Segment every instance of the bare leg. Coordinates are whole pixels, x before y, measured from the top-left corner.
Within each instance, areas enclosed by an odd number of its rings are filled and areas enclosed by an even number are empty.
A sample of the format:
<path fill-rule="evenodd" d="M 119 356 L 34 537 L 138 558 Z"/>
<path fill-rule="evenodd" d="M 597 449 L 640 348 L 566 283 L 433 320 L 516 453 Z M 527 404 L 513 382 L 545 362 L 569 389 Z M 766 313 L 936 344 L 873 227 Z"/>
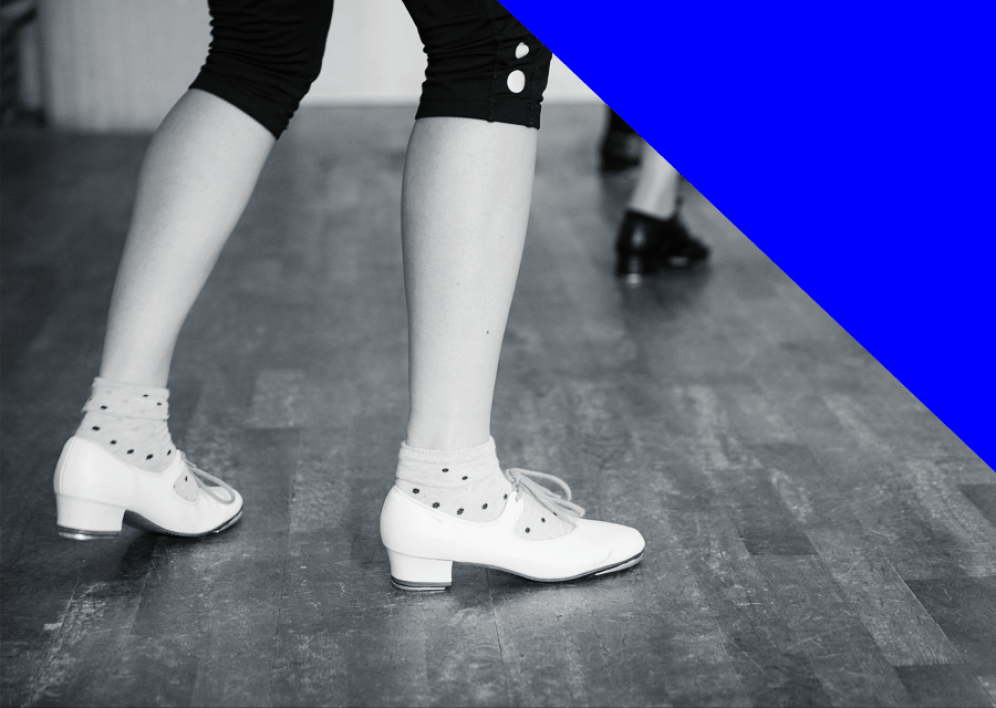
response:
<path fill-rule="evenodd" d="M 253 119 L 230 104 L 206 92 L 190 90 L 180 99 L 158 130 L 150 146 L 141 171 L 134 213 L 112 298 L 100 376 L 110 380 L 165 388 L 173 350 L 181 327 L 246 204 L 275 138 Z"/>
<path fill-rule="evenodd" d="M 460 118 L 442 117 L 417 120 L 409 144 L 405 170 L 402 206 L 406 288 L 410 328 L 410 412 L 406 443 L 416 448 L 457 449 L 481 445 L 490 439 L 490 415 L 499 354 L 522 253 L 531 198 L 537 131 L 522 126 Z"/>
<path fill-rule="evenodd" d="M 645 143 L 640 176 L 618 232 L 615 247 L 617 255 L 616 273 L 631 282 L 639 282 L 643 276 L 653 273 L 662 268 L 689 269 L 702 264 L 709 256 L 709 248 L 690 234 L 678 214 L 678 197 L 681 178 L 678 172 L 649 145 Z"/>
<path fill-rule="evenodd" d="M 662 220 L 668 219 L 674 214 L 677 202 L 680 174 L 649 145 L 645 142 L 640 176 L 629 205 L 630 210 L 641 212 Z"/>
<path fill-rule="evenodd" d="M 274 139 L 268 131 L 247 115 L 211 94 L 191 89 L 182 97 L 161 125 L 148 150 L 139 179 L 135 209 L 113 295 L 101 371 L 77 433 L 65 444 L 54 478 L 57 507 L 57 523 L 63 536 L 76 539 L 109 538 L 120 532 L 127 511 L 157 528 L 191 537 L 225 530 L 240 519 L 243 501 L 237 491 L 191 467 L 173 445 L 168 429 L 167 381 L 172 353 L 180 328 L 245 205 Z"/>
<path fill-rule="evenodd" d="M 570 496 L 539 491 L 535 474 L 512 469 L 503 474 L 490 433 L 490 414 L 500 349 L 523 248 L 531 191 L 537 131 L 519 126 L 457 118 L 429 118 L 417 121 L 409 146 L 403 197 L 403 231 L 410 337 L 410 412 L 407 444 L 401 447 L 395 484 L 381 509 L 381 539 L 388 551 L 393 585 L 401 590 L 440 590 L 451 584 L 454 559 L 503 569 L 535 579 L 560 580 L 630 567 L 640 560 L 645 542 L 637 530 L 593 520 L 576 521 L 584 510 L 570 502 Z"/>

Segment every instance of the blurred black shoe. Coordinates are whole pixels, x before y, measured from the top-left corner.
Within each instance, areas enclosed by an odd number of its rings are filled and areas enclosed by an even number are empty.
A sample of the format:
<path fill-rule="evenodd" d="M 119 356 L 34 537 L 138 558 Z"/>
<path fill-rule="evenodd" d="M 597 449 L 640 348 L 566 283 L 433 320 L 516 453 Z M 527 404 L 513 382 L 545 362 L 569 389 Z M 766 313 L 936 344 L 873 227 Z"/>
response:
<path fill-rule="evenodd" d="M 658 219 L 635 211 L 627 210 L 616 240 L 617 265 L 616 274 L 634 280 L 664 268 L 688 270 L 703 265 L 710 254 L 710 249 L 689 233 L 676 214 L 667 220 Z"/>
<path fill-rule="evenodd" d="M 643 147 L 643 140 L 632 127 L 608 107 L 608 123 L 600 147 L 600 171 L 604 173 L 611 173 L 624 171 L 640 165 Z"/>

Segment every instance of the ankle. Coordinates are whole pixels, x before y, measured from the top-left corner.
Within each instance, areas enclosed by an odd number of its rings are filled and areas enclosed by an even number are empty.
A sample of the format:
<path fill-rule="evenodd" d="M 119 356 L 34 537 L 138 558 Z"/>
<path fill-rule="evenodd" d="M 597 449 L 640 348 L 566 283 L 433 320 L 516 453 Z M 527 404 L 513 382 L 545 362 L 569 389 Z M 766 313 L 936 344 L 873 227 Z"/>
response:
<path fill-rule="evenodd" d="M 439 452 L 462 451 L 475 449 L 492 442 L 490 432 L 489 417 L 485 417 L 482 423 L 468 424 L 468 420 L 473 416 L 464 416 L 448 418 L 433 416 L 428 420 L 429 416 L 421 415 L 409 423 L 404 447 L 425 451 Z"/>
<path fill-rule="evenodd" d="M 489 438 L 485 444 L 454 450 L 415 448 L 406 443 L 401 446 L 395 484 L 401 492 L 434 510 L 466 520 L 481 522 L 495 520 L 503 511 L 511 486 L 500 469 L 493 440 Z"/>
<path fill-rule="evenodd" d="M 677 207 L 667 213 L 653 212 L 630 206 L 626 211 L 625 218 L 652 226 L 659 226 L 666 225 L 676 220 L 678 213 Z"/>
<path fill-rule="evenodd" d="M 93 393 L 83 408 L 83 417 L 75 436 L 94 442 L 124 461 L 148 472 L 162 472 L 172 464 L 177 454 L 167 426 L 169 393 L 167 389 L 123 383 L 97 377 L 93 384 Z"/>

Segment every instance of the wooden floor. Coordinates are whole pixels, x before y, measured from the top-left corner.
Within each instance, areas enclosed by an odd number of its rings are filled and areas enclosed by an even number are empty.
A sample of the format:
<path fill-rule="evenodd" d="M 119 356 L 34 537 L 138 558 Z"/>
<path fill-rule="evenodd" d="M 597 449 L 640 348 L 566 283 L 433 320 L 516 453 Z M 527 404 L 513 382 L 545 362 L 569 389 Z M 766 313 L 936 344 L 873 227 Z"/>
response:
<path fill-rule="evenodd" d="M 530 235 L 505 343 L 493 430 L 504 465 L 543 470 L 566 478 L 591 516 L 635 525 L 649 541 L 643 565 L 605 578 L 546 587 L 492 570 L 457 566 L 453 588 L 441 595 L 408 595 L 392 589 L 378 533 L 378 509 L 390 484 L 406 417 L 406 336 L 399 239 L 400 171 L 413 108 L 306 109 L 276 147 L 258 189 L 181 339 L 171 380 L 173 437 L 198 465 L 231 481 L 248 500 L 243 522 L 222 536 L 191 542 L 128 530 L 113 542 L 73 543 L 56 537 L 51 477 L 63 440 L 73 432 L 99 360 L 104 315 L 147 137 L 97 137 L 6 131 L 2 143 L 2 705 L 690 706 L 996 706 L 996 475 L 691 188 L 684 197 L 687 222 L 715 248 L 711 268 L 628 286 L 612 277 L 612 240 L 632 179 L 602 180 L 595 171 L 595 146 L 603 115 L 597 107 L 546 108 Z M 778 210 L 778 185 L 770 185 L 771 210 Z"/>

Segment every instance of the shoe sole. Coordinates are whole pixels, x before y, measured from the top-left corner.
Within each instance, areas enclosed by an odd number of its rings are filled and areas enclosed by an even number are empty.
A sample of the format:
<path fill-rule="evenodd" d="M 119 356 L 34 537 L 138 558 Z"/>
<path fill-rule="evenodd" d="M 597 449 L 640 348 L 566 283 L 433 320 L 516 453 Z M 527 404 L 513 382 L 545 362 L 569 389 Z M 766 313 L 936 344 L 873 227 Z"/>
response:
<path fill-rule="evenodd" d="M 572 576 L 554 579 L 534 577 L 499 567 L 483 564 L 468 563 L 466 564 L 497 570 L 521 577 L 535 582 L 546 583 L 555 583 L 566 582 L 583 578 L 600 576 L 628 569 L 638 564 L 643 559 L 643 550 L 632 558 L 591 571 Z M 452 583 L 423 583 L 403 581 L 391 576 L 392 585 L 397 589 L 410 592 L 440 592 L 447 589 Z"/>
<path fill-rule="evenodd" d="M 124 512 L 123 523 L 138 529 L 172 536 L 188 538 L 197 538 L 222 532 L 235 525 L 241 518 L 243 512 L 241 509 L 236 515 L 218 527 L 202 533 L 190 534 L 173 531 L 163 528 L 136 513 L 129 511 Z M 58 526 L 58 533 L 60 537 L 72 540 L 108 540 L 117 536 L 120 531 L 91 531 Z"/>
<path fill-rule="evenodd" d="M 655 275 L 663 271 L 677 271 L 692 272 L 704 269 L 708 266 L 708 258 L 696 259 L 690 259 L 686 257 L 671 257 L 667 259 L 655 262 L 650 262 L 646 259 L 630 256 L 619 258 L 615 272 L 617 276 L 629 283 L 639 283 L 645 278 Z"/>

